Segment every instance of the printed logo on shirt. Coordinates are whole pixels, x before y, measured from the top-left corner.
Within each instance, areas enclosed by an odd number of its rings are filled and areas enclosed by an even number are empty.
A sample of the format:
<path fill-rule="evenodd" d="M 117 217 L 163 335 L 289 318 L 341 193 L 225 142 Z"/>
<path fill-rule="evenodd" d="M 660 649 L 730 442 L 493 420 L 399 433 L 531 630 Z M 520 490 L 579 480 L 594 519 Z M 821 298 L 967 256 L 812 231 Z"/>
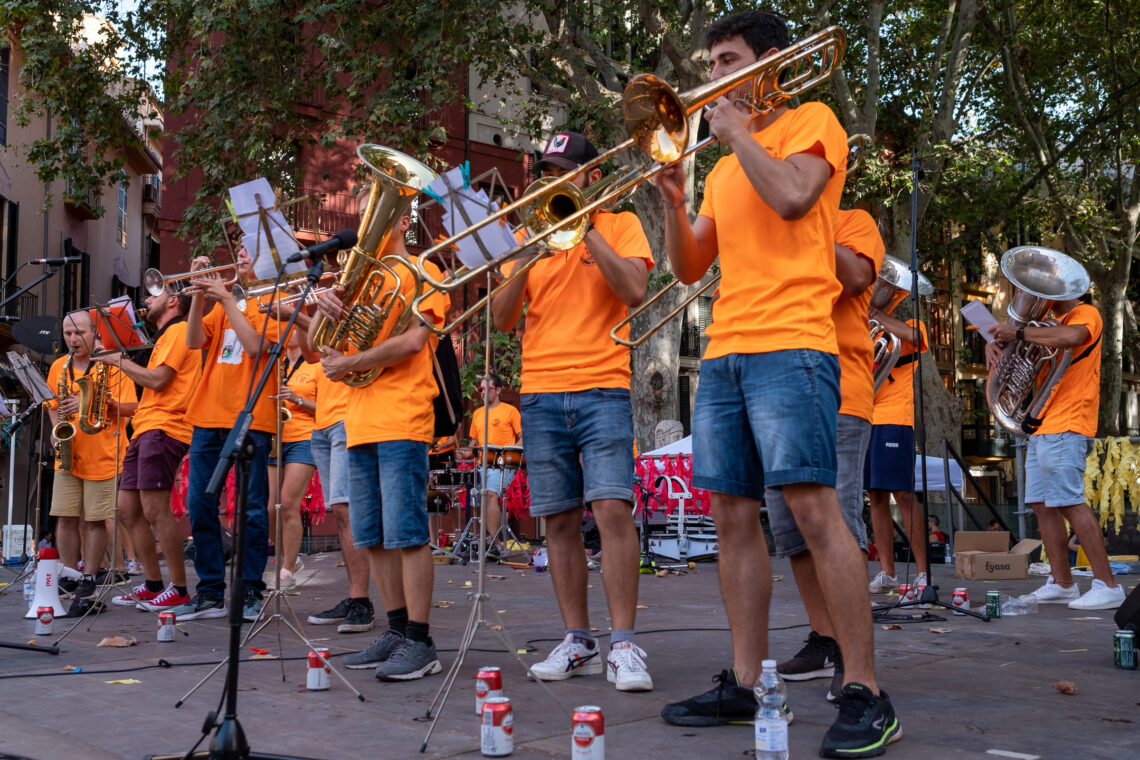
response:
<path fill-rule="evenodd" d="M 241 365 L 243 357 L 243 347 L 234 330 L 231 327 L 224 332 L 222 346 L 216 363 L 220 364 Z"/>
<path fill-rule="evenodd" d="M 899 448 L 899 443 L 895 442 L 885 442 L 884 445 L 887 448 Z"/>

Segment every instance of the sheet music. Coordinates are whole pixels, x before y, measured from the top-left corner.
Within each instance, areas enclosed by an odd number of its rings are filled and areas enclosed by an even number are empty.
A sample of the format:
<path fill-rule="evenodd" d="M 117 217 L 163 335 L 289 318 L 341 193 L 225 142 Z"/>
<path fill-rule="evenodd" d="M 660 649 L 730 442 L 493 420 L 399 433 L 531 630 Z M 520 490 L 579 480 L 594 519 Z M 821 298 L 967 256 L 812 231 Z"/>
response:
<path fill-rule="evenodd" d="M 983 302 L 979 300 L 973 300 L 960 308 L 960 312 L 970 325 L 976 328 L 985 340 L 990 344 L 994 339 L 990 332 L 991 327 L 999 324 Z"/>
<path fill-rule="evenodd" d="M 498 204 L 490 200 L 484 190 L 471 187 L 465 188 L 461 167 L 456 167 L 436 179 L 428 188 L 443 201 L 443 224 L 449 236 L 456 234 L 498 210 Z M 497 258 L 518 245 L 507 225 L 491 223 L 475 233 L 467 234 L 459 240 L 456 256 L 466 267 L 475 268 Z"/>
<path fill-rule="evenodd" d="M 93 308 L 96 331 L 103 348 L 99 356 L 117 352 L 121 349 L 127 350 L 145 348 L 151 345 L 134 305 L 129 296 L 124 295 L 113 299 L 104 307 Z"/>
<path fill-rule="evenodd" d="M 39 404 L 56 398 L 54 391 L 48 386 L 42 374 L 28 360 L 26 356 L 10 350 L 7 355 L 12 368 L 18 380 L 31 397 Z"/>
<path fill-rule="evenodd" d="M 255 280 L 271 280 L 275 278 L 282 262 L 300 249 L 292 229 L 284 215 L 276 206 L 276 197 L 267 179 L 262 177 L 229 189 L 229 194 L 233 210 L 242 233 L 242 242 L 251 259 Z M 286 274 L 302 273 L 307 270 L 302 261 L 286 266 Z M 270 244 L 271 239 L 277 250 L 278 260 L 273 259 Z"/>

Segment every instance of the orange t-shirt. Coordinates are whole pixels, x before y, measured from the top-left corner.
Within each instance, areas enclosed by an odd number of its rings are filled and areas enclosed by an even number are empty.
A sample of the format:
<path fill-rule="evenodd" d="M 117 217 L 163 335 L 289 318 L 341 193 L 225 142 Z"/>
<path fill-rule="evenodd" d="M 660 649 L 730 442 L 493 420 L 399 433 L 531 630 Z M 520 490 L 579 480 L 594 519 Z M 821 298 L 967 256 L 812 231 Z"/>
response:
<path fill-rule="evenodd" d="M 264 353 L 255 364 L 246 353 L 220 304 L 216 304 L 212 310 L 202 318 L 202 327 L 208 340 L 205 346 L 206 356 L 200 382 L 191 400 L 186 413 L 186 420 L 195 427 L 214 429 L 232 428 L 245 403 L 251 381 L 258 376 L 266 360 Z M 275 393 L 275 382 L 267 383 L 255 406 L 251 429 L 272 434 L 276 432 L 276 408 L 274 399 L 269 397 Z M 267 319 L 266 342 L 277 342 L 281 323 L 260 313 L 257 300 L 249 298 L 246 305 L 245 317 L 259 334 Z"/>
<path fill-rule="evenodd" d="M 101 481 L 114 477 L 119 471 L 129 443 L 127 431 L 128 417 L 119 417 L 117 427 L 113 419 L 99 433 L 85 434 L 79 426 L 78 414 L 71 420 L 75 425 L 77 434 L 71 439 L 72 451 L 72 466 L 69 472 L 83 480 Z M 113 365 L 108 364 L 108 398 L 123 403 L 134 403 L 137 398 L 134 384 Z M 60 380 L 68 357 L 64 355 L 51 364 L 47 378 L 48 387 L 54 392 L 58 392 Z M 74 381 L 84 376 L 84 372 L 74 372 L 70 387 L 70 394 L 78 397 L 79 387 Z M 89 364 L 87 376 L 92 378 L 96 362 Z M 51 408 L 58 408 L 57 400 L 50 401 Z"/>
<path fill-rule="evenodd" d="M 487 443 L 494 446 L 512 446 L 521 434 L 521 416 L 519 410 L 511 405 L 500 402 L 497 406 L 489 410 L 488 415 L 489 419 L 490 433 L 487 437 Z M 470 436 L 480 447 L 484 442 L 483 432 L 484 414 L 484 407 L 480 407 L 473 414 L 470 429 Z"/>
<path fill-rule="evenodd" d="M 438 393 L 434 375 L 432 353 L 439 344 L 433 333 L 418 353 L 396 364 L 384 367 L 377 379 L 367 386 L 349 389 L 346 428 L 347 447 L 402 439 L 429 443 L 434 440 L 434 398 Z M 439 291 L 433 291 L 422 303 L 421 311 L 432 316 L 434 324 L 438 327 L 445 323 L 450 304 L 449 296 Z M 415 297 L 415 280 L 397 264 L 394 268 L 400 279 L 400 292 L 408 299 Z M 438 267 L 427 261 L 429 274 L 438 280 L 442 275 Z M 384 273 L 385 284 L 377 290 L 381 292 L 391 287 L 392 274 Z M 394 321 L 397 315 L 394 308 L 388 322 Z M 414 328 L 422 324 L 417 320 L 410 325 Z M 406 262 L 404 266 L 410 270 L 412 263 Z M 387 327 L 381 334 L 387 334 Z"/>
<path fill-rule="evenodd" d="M 292 415 L 283 427 L 282 440 L 287 443 L 308 440 L 312 437 L 315 419 L 315 415 L 299 405 L 286 401 L 284 405 Z M 324 375 L 319 364 L 306 363 L 302 360 L 301 366 L 294 371 L 288 382 L 289 388 L 304 399 L 315 402 L 317 400 L 318 386 L 317 374 Z"/>
<path fill-rule="evenodd" d="M 201 376 L 201 351 L 188 349 L 185 338 L 187 326 L 184 320 L 169 324 L 163 329 L 151 353 L 147 368 L 152 370 L 165 365 L 175 372 L 172 381 L 161 391 L 144 388 L 132 422 L 135 435 L 152 430 L 160 430 L 182 443 L 190 444 L 192 435 L 192 426 L 184 419 L 187 407 Z"/>
<path fill-rule="evenodd" d="M 753 137 L 770 155 L 783 160 L 797 154 L 810 153 L 825 159 L 833 172 L 816 204 L 800 219 L 785 221 L 756 194 L 735 154 L 721 158 L 707 177 L 700 215 L 715 221 L 721 271 L 720 295 L 713 307 L 713 320 L 706 332 L 710 340 L 705 358 L 715 358 L 734 353 L 761 353 L 790 349 L 810 349 L 836 354 L 838 350 L 831 310 L 842 289 L 836 277 L 834 247 L 837 212 L 845 178 L 848 150 L 846 133 L 828 106 L 813 102 L 788 111 Z"/>
<path fill-rule="evenodd" d="M 1081 303 L 1059 320 L 1066 325 L 1084 325 L 1089 333 L 1089 339 L 1073 350 L 1073 362 L 1055 388 L 1045 409 L 1044 420 L 1036 434 L 1049 434 L 1065 432 L 1073 432 L 1095 438 L 1098 423 L 1100 370 L 1101 372 L 1101 345 L 1098 341 L 1102 333 L 1102 319 L 1097 309 L 1091 305 Z M 1089 354 L 1076 362 L 1078 357 L 1095 343 L 1096 344 Z"/>
<path fill-rule="evenodd" d="M 554 252 L 540 261 L 529 271 L 524 297 L 528 305 L 522 342 L 521 393 L 582 391 L 597 388 L 629 388 L 630 376 L 629 349 L 614 342 L 609 335 L 611 329 L 629 314 L 629 309 L 611 290 L 584 242 L 566 251 Z M 643 260 L 650 271 L 654 264 L 651 250 L 639 219 L 630 212 L 617 213 L 599 212 L 594 216 L 594 227 L 621 258 Z M 513 263 L 504 267 L 505 274 L 513 269 Z M 628 325 L 621 334 L 628 338 Z"/>
<path fill-rule="evenodd" d="M 841 405 L 838 412 L 871 421 L 874 407 L 873 371 L 873 345 L 869 334 L 868 311 L 874 284 L 857 296 L 840 295 L 833 308 L 832 314 L 837 336 L 841 377 Z M 846 247 L 871 261 L 877 274 L 885 256 L 885 247 L 874 219 L 865 210 L 840 210 L 835 233 L 835 243 Z"/>
<path fill-rule="evenodd" d="M 322 366 L 318 363 L 314 365 L 317 379 L 317 411 L 315 416 L 314 425 L 314 430 L 322 430 L 344 420 L 347 414 L 349 393 L 351 388 L 343 383 L 330 380 L 324 373 Z"/>
<path fill-rule="evenodd" d="M 913 380 L 916 368 L 916 361 L 909 359 L 914 355 L 913 346 L 908 342 L 914 337 L 909 331 L 905 336 L 898 336 L 904 341 L 898 363 L 874 397 L 873 425 L 898 425 L 913 427 L 914 419 L 914 395 Z M 928 352 L 928 336 L 925 324 L 920 322 L 921 353 Z M 916 321 L 910 318 L 905 323 L 913 328 Z"/>

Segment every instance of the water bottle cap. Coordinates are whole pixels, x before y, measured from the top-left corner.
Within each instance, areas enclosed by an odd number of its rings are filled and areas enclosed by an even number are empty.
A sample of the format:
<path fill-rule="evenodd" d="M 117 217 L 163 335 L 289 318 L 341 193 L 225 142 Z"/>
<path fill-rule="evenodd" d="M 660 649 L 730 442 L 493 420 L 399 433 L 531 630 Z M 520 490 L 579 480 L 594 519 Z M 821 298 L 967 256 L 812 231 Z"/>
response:
<path fill-rule="evenodd" d="M 774 669 L 778 666 L 776 660 L 772 659 L 766 659 L 762 661 L 762 669 Z"/>

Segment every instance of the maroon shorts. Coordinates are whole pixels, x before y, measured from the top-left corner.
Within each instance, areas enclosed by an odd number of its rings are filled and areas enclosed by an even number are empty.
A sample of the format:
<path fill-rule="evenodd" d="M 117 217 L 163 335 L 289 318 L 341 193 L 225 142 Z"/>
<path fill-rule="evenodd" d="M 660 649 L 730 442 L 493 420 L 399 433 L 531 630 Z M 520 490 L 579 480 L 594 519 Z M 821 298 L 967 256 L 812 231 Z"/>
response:
<path fill-rule="evenodd" d="M 119 482 L 119 490 L 157 490 L 170 491 L 173 487 L 180 463 L 188 451 L 190 446 L 171 437 L 161 430 L 155 429 L 136 435 L 131 441 L 125 455 L 123 472 Z"/>

